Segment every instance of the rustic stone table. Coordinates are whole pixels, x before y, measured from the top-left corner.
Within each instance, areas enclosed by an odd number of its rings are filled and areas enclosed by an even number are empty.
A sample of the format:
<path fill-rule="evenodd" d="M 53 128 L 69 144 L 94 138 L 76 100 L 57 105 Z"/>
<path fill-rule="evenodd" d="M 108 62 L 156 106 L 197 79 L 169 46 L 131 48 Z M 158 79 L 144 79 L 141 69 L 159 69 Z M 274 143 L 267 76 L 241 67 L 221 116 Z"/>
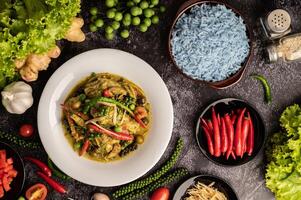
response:
<path fill-rule="evenodd" d="M 13 134 L 17 134 L 19 126 L 24 123 L 32 123 L 36 128 L 37 118 L 37 109 L 40 96 L 47 81 L 54 71 L 62 64 L 72 57 L 82 52 L 97 48 L 117 48 L 134 54 L 148 62 L 160 75 L 166 83 L 173 101 L 175 118 L 172 138 L 169 147 L 159 162 L 152 171 L 160 166 L 170 154 L 176 139 L 180 136 L 184 138 L 186 144 L 177 167 L 187 167 L 192 175 L 203 173 L 213 174 L 222 177 L 232 185 L 241 200 L 274 200 L 273 194 L 265 186 L 264 178 L 265 166 L 262 152 L 252 161 L 240 167 L 227 168 L 215 165 L 204 157 L 198 148 L 194 135 L 195 124 L 198 116 L 206 105 L 215 100 L 226 97 L 234 97 L 246 100 L 256 108 L 264 118 L 267 133 L 271 133 L 279 128 L 277 123 L 279 116 L 285 107 L 296 102 L 300 102 L 301 70 L 301 63 L 284 64 L 280 62 L 276 64 L 265 64 L 263 54 L 263 37 L 259 34 L 260 28 L 257 24 L 259 18 L 265 11 L 275 7 L 284 7 L 292 14 L 294 32 L 301 32 L 301 0 L 231 0 L 227 1 L 242 12 L 253 25 L 253 31 L 255 35 L 255 55 L 253 60 L 242 80 L 235 86 L 225 90 L 218 91 L 184 77 L 169 60 L 167 50 L 167 35 L 173 18 L 178 7 L 183 1 L 169 0 L 164 2 L 169 7 L 159 26 L 152 27 L 149 31 L 143 34 L 135 30 L 128 40 L 119 39 L 110 42 L 106 41 L 100 33 L 89 33 L 87 27 L 85 27 L 87 39 L 82 43 L 61 42 L 62 54 L 59 58 L 53 61 L 47 71 L 40 73 L 38 81 L 32 83 L 35 104 L 23 115 L 9 115 L 1 105 L 0 110 L 0 130 Z M 72 197 L 77 200 L 88 200 L 95 191 L 110 192 L 115 188 L 103 188 L 89 186 L 73 180 L 62 182 L 68 189 Z M 267 77 L 272 88 L 273 100 L 272 105 L 266 105 L 263 100 L 263 90 L 260 84 L 248 76 L 253 73 L 259 73 Z M 25 189 L 31 185 L 41 181 L 35 174 L 36 168 L 26 162 L 26 176 Z M 17 147 L 22 156 L 32 155 L 46 161 L 47 155 L 44 150 L 34 151 Z M 49 187 L 48 199 L 53 200 L 65 199 Z M 95 1 L 84 1 L 81 14 L 87 18 L 87 12 L 89 5 L 95 5 Z M 174 191 L 181 182 L 177 182 L 168 186 Z M 37 133 L 34 140 L 39 141 Z"/>

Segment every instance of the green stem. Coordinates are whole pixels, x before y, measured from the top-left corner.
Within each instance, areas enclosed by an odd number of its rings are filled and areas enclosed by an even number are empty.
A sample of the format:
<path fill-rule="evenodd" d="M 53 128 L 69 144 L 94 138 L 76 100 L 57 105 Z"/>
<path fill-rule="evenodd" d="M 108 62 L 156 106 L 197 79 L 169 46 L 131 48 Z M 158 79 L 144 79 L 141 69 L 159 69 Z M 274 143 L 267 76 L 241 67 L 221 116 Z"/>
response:
<path fill-rule="evenodd" d="M 52 170 L 53 174 L 59 178 L 66 180 L 70 179 L 70 177 L 65 174 L 56 168 L 56 167 L 50 158 L 48 156 L 48 165 L 51 170 Z"/>

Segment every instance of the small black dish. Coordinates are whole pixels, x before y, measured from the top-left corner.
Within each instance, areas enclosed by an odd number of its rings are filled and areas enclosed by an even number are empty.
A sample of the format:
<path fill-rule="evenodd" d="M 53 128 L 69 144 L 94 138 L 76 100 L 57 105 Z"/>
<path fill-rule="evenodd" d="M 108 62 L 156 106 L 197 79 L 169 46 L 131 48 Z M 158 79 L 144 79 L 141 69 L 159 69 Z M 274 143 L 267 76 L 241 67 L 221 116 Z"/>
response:
<path fill-rule="evenodd" d="M 238 198 L 235 192 L 229 184 L 224 180 L 216 176 L 210 175 L 198 175 L 187 180 L 178 188 L 173 198 L 173 200 L 181 200 L 186 198 L 187 196 L 187 190 L 191 188 L 199 182 L 203 183 L 207 185 L 211 184 L 213 181 L 214 183 L 213 187 L 217 189 L 217 190 L 221 192 L 225 195 L 227 199 L 232 200 L 238 200 Z"/>
<path fill-rule="evenodd" d="M 0 150 L 6 150 L 7 158 L 13 158 L 13 164 L 14 168 L 18 173 L 16 177 L 16 179 L 15 177 L 10 185 L 11 189 L 11 190 L 7 192 L 5 192 L 4 197 L 4 199 L 17 199 L 20 195 L 22 191 L 24 185 L 25 177 L 25 172 L 24 165 L 22 159 L 17 151 L 15 150 L 9 145 L 3 142 L 0 142 Z"/>
<path fill-rule="evenodd" d="M 250 105 L 246 102 L 242 100 L 234 98 L 227 98 L 216 101 L 208 106 L 202 113 L 199 118 L 197 122 L 196 131 L 196 137 L 199 148 L 200 147 L 201 151 L 208 159 L 217 164 L 225 166 L 235 166 L 242 165 L 252 160 L 259 153 L 262 148 L 264 144 L 265 138 L 265 127 L 262 119 L 259 113 Z M 230 113 L 234 109 L 245 108 L 249 111 L 253 121 L 254 127 L 254 148 L 253 152 L 251 156 L 245 154 L 242 158 L 238 158 L 234 159 L 230 156 L 228 161 L 225 156 L 215 157 L 211 155 L 208 151 L 206 138 L 200 125 L 200 119 L 203 118 L 208 119 L 206 118 L 211 118 L 211 107 L 215 105 L 216 112 L 221 114 L 222 117 L 226 113 Z"/>

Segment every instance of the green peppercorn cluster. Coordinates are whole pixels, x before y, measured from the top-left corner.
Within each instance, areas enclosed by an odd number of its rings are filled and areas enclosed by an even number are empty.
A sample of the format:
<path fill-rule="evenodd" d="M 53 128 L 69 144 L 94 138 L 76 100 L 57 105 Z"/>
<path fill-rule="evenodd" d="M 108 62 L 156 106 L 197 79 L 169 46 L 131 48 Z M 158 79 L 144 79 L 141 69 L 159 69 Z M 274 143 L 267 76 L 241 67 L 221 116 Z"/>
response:
<path fill-rule="evenodd" d="M 182 150 L 184 144 L 182 139 L 180 138 L 177 142 L 176 147 L 172 155 L 169 159 L 162 167 L 152 174 L 144 179 L 135 181 L 127 185 L 122 187 L 113 193 L 113 197 L 116 199 L 120 199 L 120 197 L 132 192 L 135 190 L 139 189 L 151 184 L 159 179 L 164 175 L 174 166 L 178 159 Z"/>
<path fill-rule="evenodd" d="M 115 38 L 117 32 L 123 38 L 128 38 L 130 34 L 131 27 L 136 27 L 142 32 L 146 32 L 151 25 L 159 23 L 159 18 L 158 14 L 165 12 L 166 8 L 162 5 L 159 5 L 159 0 L 129 0 L 125 1 L 113 0 L 105 0 L 104 4 L 101 8 L 93 7 L 90 10 L 90 15 L 91 15 L 89 28 L 92 33 L 100 29 L 104 30 L 105 35 L 106 39 L 111 40 Z"/>
<path fill-rule="evenodd" d="M 135 142 L 129 145 L 118 154 L 122 157 L 123 157 L 130 153 L 130 152 L 134 151 L 138 148 L 138 144 Z"/>
<path fill-rule="evenodd" d="M 41 144 L 37 142 L 34 142 L 26 141 L 20 138 L 19 137 L 12 134 L 11 134 L 0 132 L 0 139 L 3 140 L 3 139 L 8 141 L 12 143 L 21 147 L 26 148 L 37 149 L 42 148 Z"/>
<path fill-rule="evenodd" d="M 187 169 L 183 168 L 179 168 L 181 169 L 176 169 L 175 171 L 168 175 L 160 179 L 144 188 L 137 191 L 132 192 L 122 197 L 121 196 L 121 200 L 134 200 L 139 199 L 142 197 L 158 188 L 170 183 L 183 177 L 187 175 L 188 173 Z"/>

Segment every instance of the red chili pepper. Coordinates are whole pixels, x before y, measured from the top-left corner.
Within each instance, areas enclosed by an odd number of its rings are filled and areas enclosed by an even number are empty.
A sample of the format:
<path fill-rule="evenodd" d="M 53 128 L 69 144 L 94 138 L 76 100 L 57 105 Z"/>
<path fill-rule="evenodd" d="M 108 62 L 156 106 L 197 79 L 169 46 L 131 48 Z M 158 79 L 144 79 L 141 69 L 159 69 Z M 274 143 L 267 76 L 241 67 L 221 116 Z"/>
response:
<path fill-rule="evenodd" d="M 221 126 L 221 120 L 219 112 L 217 115 L 217 118 L 219 126 Z"/>
<path fill-rule="evenodd" d="M 234 151 L 232 151 L 231 153 L 231 157 L 232 156 L 235 161 L 236 159 L 236 157 Z"/>
<path fill-rule="evenodd" d="M 66 188 L 65 190 L 64 186 L 57 182 L 53 179 L 47 176 L 43 173 L 39 171 L 37 173 L 38 177 L 39 176 L 47 182 L 52 188 L 58 192 L 63 194 L 67 193 Z"/>
<path fill-rule="evenodd" d="M 251 117 L 249 112 L 248 111 L 249 124 L 250 122 L 249 127 L 249 132 L 247 140 L 247 150 L 246 150 L 249 156 L 251 156 L 253 151 L 254 145 L 254 128 L 253 121 Z"/>
<path fill-rule="evenodd" d="M 213 125 L 211 120 L 207 120 L 208 127 L 209 127 L 212 133 L 213 133 Z"/>
<path fill-rule="evenodd" d="M 207 120 L 207 121 L 202 118 L 200 122 L 201 127 L 202 126 L 205 126 L 208 130 L 211 137 L 213 137 L 213 129 L 212 124 L 210 120 Z M 210 127 L 208 123 L 210 122 Z"/>
<path fill-rule="evenodd" d="M 218 157 L 221 155 L 221 145 L 220 132 L 219 128 L 218 121 L 216 114 L 215 109 L 216 108 L 212 107 L 212 119 L 213 127 L 214 143 L 214 154 L 217 158 Z"/>
<path fill-rule="evenodd" d="M 243 109 L 242 108 L 238 108 L 237 110 L 236 108 L 236 114 L 239 115 Z"/>
<path fill-rule="evenodd" d="M 247 139 L 249 131 L 249 120 L 250 119 L 246 118 L 243 120 L 242 131 L 242 151 L 241 158 L 246 151 L 247 147 Z"/>
<path fill-rule="evenodd" d="M 232 113 L 231 116 L 231 121 L 233 125 L 234 125 L 237 118 L 237 115 L 234 113 Z"/>
<path fill-rule="evenodd" d="M 77 115 L 83 119 L 84 120 L 88 120 L 89 118 L 87 115 L 81 112 L 77 111 L 75 111 L 69 107 L 63 104 L 61 104 L 63 110 L 65 110 L 65 111 L 73 113 Z"/>
<path fill-rule="evenodd" d="M 230 155 L 233 150 L 233 146 L 234 134 L 234 127 L 229 115 L 227 113 L 224 118 L 225 118 L 226 127 L 228 139 L 228 147 L 226 155 L 226 159 L 228 159 Z"/>
<path fill-rule="evenodd" d="M 138 118 L 135 114 L 134 118 L 139 125 L 144 128 L 146 128 L 147 127 L 140 118 Z"/>
<path fill-rule="evenodd" d="M 99 133 L 102 133 L 110 136 L 114 138 L 119 140 L 123 140 L 130 141 L 134 139 L 133 135 L 127 134 L 129 133 L 118 132 L 118 133 L 104 128 L 98 125 L 97 126 L 93 124 L 88 124 L 88 128 L 89 128 Z"/>
<path fill-rule="evenodd" d="M 90 141 L 87 139 L 86 139 L 79 153 L 80 156 L 84 155 L 87 151 L 90 145 Z"/>
<path fill-rule="evenodd" d="M 50 177 L 52 174 L 50 169 L 46 164 L 35 158 L 29 157 L 25 157 L 24 159 L 33 163 L 39 167 L 43 172 L 45 174 Z"/>
<path fill-rule="evenodd" d="M 227 151 L 228 147 L 228 139 L 226 127 L 225 120 L 224 118 L 221 118 L 221 152 L 224 153 Z"/>
<path fill-rule="evenodd" d="M 206 126 L 205 128 L 204 124 L 202 127 L 204 132 L 207 139 L 207 144 L 209 152 L 211 155 L 214 155 L 214 149 L 212 139 L 210 133 L 210 132 Z"/>
<path fill-rule="evenodd" d="M 242 139 L 242 124 L 244 115 L 246 108 L 244 108 L 240 113 L 238 117 L 236 126 L 235 131 L 234 144 L 235 152 L 236 156 L 242 156 L 242 152 L 243 148 Z"/>
<path fill-rule="evenodd" d="M 210 129 L 206 120 L 202 118 L 200 120 L 200 124 L 205 126 L 209 131 Z"/>

